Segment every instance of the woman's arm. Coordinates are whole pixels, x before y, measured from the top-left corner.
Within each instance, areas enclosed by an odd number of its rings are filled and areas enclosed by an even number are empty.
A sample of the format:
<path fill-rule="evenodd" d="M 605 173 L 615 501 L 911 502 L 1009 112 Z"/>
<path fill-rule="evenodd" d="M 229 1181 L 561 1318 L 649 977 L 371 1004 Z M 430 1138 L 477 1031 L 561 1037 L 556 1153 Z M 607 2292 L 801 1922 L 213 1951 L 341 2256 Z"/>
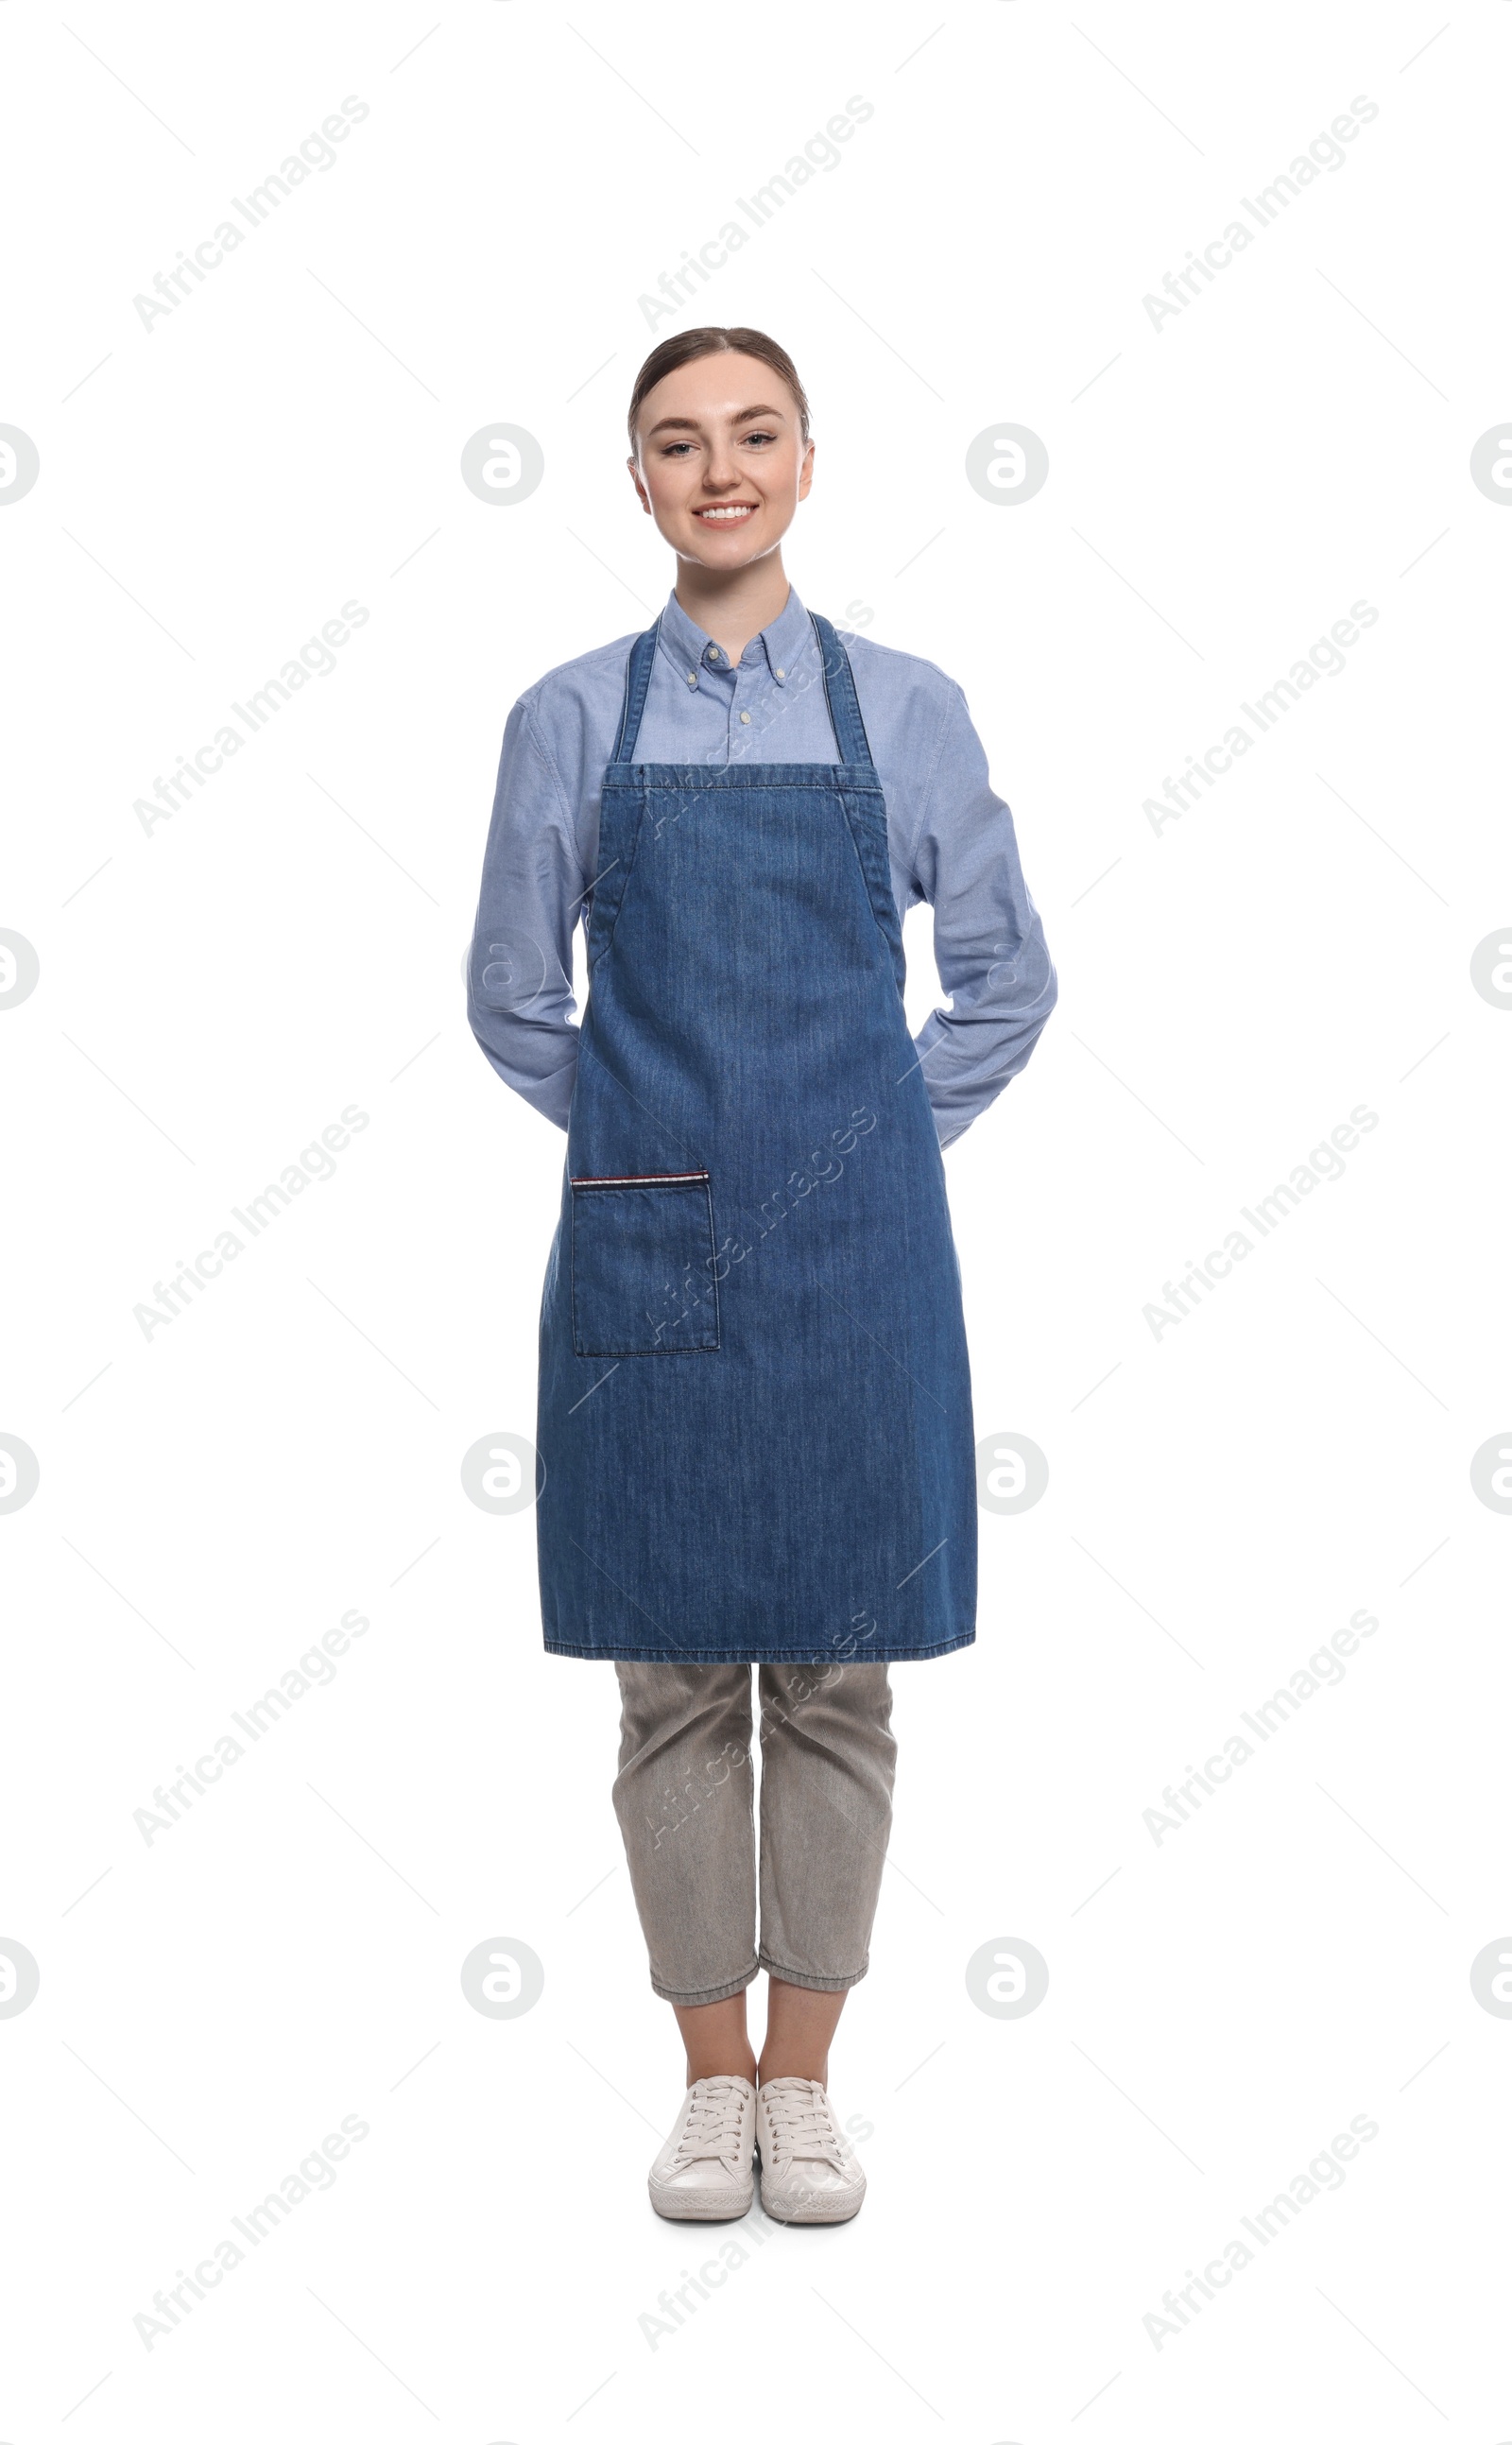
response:
<path fill-rule="evenodd" d="M 586 885 L 564 792 L 524 699 L 513 708 L 506 726 L 468 971 L 468 1016 L 474 1033 L 494 1069 L 517 1093 L 561 1128 L 567 1129 L 576 1067 L 578 1030 L 570 983 L 571 938 Z"/>
<path fill-rule="evenodd" d="M 943 1148 L 961 1135 L 1026 1063 L 1057 999 L 1057 984 L 1038 914 L 1023 880 L 1011 812 L 991 788 L 986 756 L 960 686 L 951 681 L 912 863 L 916 882 L 932 907 L 935 961 L 953 1007 L 934 1011 L 915 1039 Z"/>

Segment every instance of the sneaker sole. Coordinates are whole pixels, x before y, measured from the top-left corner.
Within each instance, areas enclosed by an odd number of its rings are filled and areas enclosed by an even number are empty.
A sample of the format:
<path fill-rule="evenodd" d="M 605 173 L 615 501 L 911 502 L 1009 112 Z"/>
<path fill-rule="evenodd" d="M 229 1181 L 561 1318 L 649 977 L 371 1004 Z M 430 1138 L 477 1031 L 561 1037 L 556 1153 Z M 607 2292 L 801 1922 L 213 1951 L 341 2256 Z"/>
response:
<path fill-rule="evenodd" d="M 796 2224 L 811 2225 L 833 2225 L 854 2220 L 864 2203 L 864 2197 L 853 2206 L 839 2213 L 819 2212 L 812 2209 L 800 2210 L 789 2214 L 777 2207 L 769 2205 L 764 2195 L 762 2201 L 763 2212 L 774 2221 L 788 2226 Z"/>
<path fill-rule="evenodd" d="M 657 2215 L 668 2221 L 695 2221 L 704 2223 L 722 2223 L 741 2220 L 750 2212 L 755 2192 L 742 2205 L 717 2194 L 708 2206 L 689 2207 L 684 2203 L 687 2193 L 679 2194 L 679 2205 L 663 2204 L 653 2187 L 649 2192 L 650 2202 Z"/>

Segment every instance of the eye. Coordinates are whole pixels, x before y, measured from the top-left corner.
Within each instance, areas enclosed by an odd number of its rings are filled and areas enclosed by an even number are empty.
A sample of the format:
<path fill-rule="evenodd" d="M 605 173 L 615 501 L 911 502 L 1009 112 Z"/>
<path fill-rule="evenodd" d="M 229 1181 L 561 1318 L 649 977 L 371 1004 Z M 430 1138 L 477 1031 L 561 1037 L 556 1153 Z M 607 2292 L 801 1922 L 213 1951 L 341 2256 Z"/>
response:
<path fill-rule="evenodd" d="M 692 449 L 694 445 L 688 442 L 678 441 L 665 445 L 661 453 L 664 457 L 672 457 L 684 451 Z"/>
<path fill-rule="evenodd" d="M 774 433 L 766 432 L 755 432 L 747 435 L 746 439 L 751 442 L 769 443 L 774 442 L 777 438 Z"/>

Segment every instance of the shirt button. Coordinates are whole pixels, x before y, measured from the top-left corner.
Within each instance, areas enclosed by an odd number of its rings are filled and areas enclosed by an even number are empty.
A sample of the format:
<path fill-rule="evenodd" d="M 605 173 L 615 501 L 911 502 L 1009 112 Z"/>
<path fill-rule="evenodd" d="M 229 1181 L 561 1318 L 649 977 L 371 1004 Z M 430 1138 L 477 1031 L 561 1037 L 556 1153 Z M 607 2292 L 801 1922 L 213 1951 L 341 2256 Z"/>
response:
<path fill-rule="evenodd" d="M 698 679 L 696 671 L 689 671 L 686 676 L 688 684 L 692 687 L 697 688 L 698 684 Z"/>
<path fill-rule="evenodd" d="M 705 659 L 712 663 L 718 663 L 721 660 L 720 650 L 717 645 L 711 644 L 707 649 Z"/>
<path fill-rule="evenodd" d="M 775 669 L 775 677 L 780 681 L 785 679 L 785 670 L 780 666 Z"/>
<path fill-rule="evenodd" d="M 741 722 L 745 724 L 749 724 L 751 720 L 751 714 L 747 711 L 741 711 L 739 718 Z"/>

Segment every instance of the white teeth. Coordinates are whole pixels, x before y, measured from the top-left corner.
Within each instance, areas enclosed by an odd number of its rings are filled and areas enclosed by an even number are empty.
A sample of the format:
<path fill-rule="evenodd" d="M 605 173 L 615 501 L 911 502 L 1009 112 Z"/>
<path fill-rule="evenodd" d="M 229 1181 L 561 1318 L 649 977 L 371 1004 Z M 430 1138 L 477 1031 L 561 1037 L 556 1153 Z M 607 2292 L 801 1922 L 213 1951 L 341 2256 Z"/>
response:
<path fill-rule="evenodd" d="M 718 508 L 699 511 L 697 514 L 706 521 L 735 522 L 753 513 L 748 505 L 735 508 Z"/>

